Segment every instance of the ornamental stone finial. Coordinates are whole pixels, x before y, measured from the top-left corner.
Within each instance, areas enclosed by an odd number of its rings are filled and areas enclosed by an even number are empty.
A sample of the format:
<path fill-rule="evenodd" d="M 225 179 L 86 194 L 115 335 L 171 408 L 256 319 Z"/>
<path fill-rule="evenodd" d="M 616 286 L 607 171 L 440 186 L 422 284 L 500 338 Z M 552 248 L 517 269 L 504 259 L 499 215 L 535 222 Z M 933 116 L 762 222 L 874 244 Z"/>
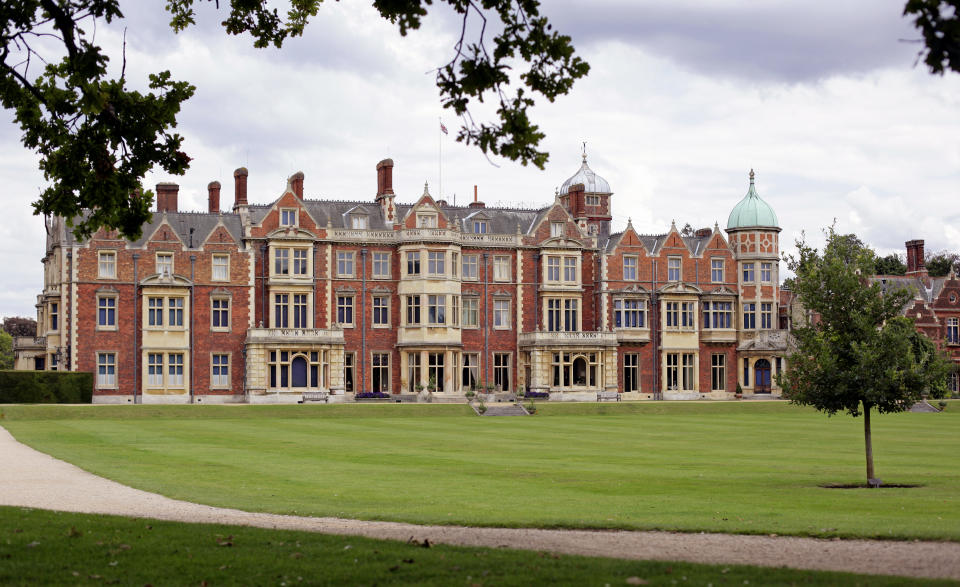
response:
<path fill-rule="evenodd" d="M 749 179 L 751 184 L 755 183 L 754 182 L 755 176 L 754 169 L 753 171 L 752 167 L 749 173 Z"/>

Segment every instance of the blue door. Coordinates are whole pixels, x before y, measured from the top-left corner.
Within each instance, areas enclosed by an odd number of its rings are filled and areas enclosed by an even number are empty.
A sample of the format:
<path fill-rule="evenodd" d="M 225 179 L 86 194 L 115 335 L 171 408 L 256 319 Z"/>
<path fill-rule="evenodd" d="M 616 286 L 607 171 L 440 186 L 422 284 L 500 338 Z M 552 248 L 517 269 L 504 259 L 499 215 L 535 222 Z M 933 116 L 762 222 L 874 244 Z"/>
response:
<path fill-rule="evenodd" d="M 754 367 L 755 373 L 755 378 L 754 393 L 770 393 L 771 383 L 771 366 L 769 361 L 765 359 L 761 359 L 756 362 Z"/>

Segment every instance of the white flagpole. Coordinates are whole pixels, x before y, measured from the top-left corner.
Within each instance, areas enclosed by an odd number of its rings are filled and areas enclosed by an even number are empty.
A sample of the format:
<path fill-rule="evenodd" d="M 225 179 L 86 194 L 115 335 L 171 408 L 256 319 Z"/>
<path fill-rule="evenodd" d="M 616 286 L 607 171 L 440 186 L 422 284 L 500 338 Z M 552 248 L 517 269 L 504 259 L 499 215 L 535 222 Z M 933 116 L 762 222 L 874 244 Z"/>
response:
<path fill-rule="evenodd" d="M 438 116 L 438 154 L 438 174 L 439 178 L 438 187 L 439 192 L 438 199 L 442 199 L 442 127 L 442 118 Z"/>

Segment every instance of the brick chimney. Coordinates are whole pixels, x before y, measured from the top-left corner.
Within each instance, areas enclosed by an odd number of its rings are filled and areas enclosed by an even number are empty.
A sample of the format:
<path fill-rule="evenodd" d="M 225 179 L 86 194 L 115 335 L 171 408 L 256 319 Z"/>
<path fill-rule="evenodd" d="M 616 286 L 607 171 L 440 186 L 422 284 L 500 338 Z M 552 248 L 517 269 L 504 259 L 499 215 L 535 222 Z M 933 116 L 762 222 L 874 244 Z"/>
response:
<path fill-rule="evenodd" d="M 584 195 L 585 187 L 583 183 L 570 185 L 568 192 L 569 197 L 568 202 L 568 210 L 575 219 L 585 215 L 585 199 Z"/>
<path fill-rule="evenodd" d="M 924 240 L 920 239 L 905 242 L 906 252 L 907 275 L 914 275 L 921 277 L 928 275 L 925 265 L 924 254 Z"/>
<path fill-rule="evenodd" d="M 157 203 L 157 212 L 177 212 L 178 206 L 178 192 L 179 188 L 178 184 L 169 182 L 161 182 L 156 185 Z"/>
<path fill-rule="evenodd" d="M 248 170 L 244 167 L 234 170 L 235 188 L 235 199 L 234 210 L 240 206 L 248 206 L 247 195 L 247 186 Z"/>
<path fill-rule="evenodd" d="M 291 176 L 289 181 L 291 188 L 294 193 L 298 198 L 303 199 L 303 192 L 304 174 L 301 170 L 297 172 Z"/>
<path fill-rule="evenodd" d="M 385 195 L 395 195 L 392 186 L 392 172 L 394 164 L 393 160 L 388 158 L 381 161 L 376 165 L 377 173 L 377 199 Z"/>
<path fill-rule="evenodd" d="M 209 213 L 220 213 L 220 196 L 221 184 L 217 181 L 213 181 L 208 184 L 208 209 Z"/>
<path fill-rule="evenodd" d="M 474 187 L 474 197 L 473 201 L 469 204 L 469 208 L 485 208 L 485 203 L 481 201 L 478 201 L 478 189 L 476 184 Z"/>

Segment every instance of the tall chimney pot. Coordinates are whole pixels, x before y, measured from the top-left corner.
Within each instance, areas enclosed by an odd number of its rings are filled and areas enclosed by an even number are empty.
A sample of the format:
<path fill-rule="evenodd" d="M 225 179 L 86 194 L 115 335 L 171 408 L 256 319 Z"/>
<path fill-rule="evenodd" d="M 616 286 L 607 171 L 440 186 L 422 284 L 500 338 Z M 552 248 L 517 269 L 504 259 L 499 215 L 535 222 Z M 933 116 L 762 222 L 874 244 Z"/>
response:
<path fill-rule="evenodd" d="M 393 160 L 389 158 L 381 161 L 376 165 L 377 175 L 377 197 L 385 195 L 394 195 L 394 192 L 392 188 L 392 171 L 394 164 Z"/>
<path fill-rule="evenodd" d="M 248 204 L 247 197 L 247 186 L 248 170 L 244 167 L 240 167 L 234 171 L 235 187 L 235 201 L 234 210 L 239 206 L 245 206 Z"/>
<path fill-rule="evenodd" d="M 292 175 L 289 181 L 293 192 L 298 198 L 303 199 L 303 191 L 304 175 L 302 171 L 299 171 Z"/>
<path fill-rule="evenodd" d="M 156 185 L 157 203 L 157 212 L 177 212 L 178 206 L 178 192 L 179 188 L 178 184 L 170 182 L 161 182 Z"/>
<path fill-rule="evenodd" d="M 209 213 L 220 213 L 220 195 L 221 185 L 219 181 L 213 181 L 208 184 L 208 209 Z"/>
<path fill-rule="evenodd" d="M 477 185 L 474 185 L 474 198 L 473 202 L 469 203 L 468 208 L 485 208 L 485 203 L 481 201 L 478 201 L 478 189 Z"/>

